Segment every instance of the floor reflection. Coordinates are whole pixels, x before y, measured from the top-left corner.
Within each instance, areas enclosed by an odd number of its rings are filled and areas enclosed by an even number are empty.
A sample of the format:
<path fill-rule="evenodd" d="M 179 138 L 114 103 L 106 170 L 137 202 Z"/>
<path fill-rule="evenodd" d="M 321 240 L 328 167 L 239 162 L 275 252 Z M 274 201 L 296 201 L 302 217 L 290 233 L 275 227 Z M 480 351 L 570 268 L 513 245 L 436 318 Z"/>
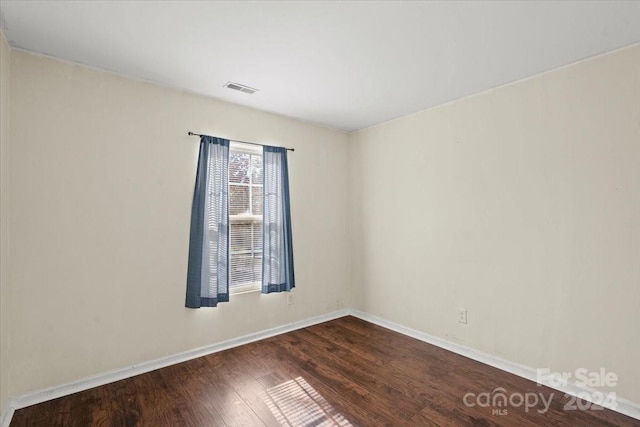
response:
<path fill-rule="evenodd" d="M 301 377 L 299 377 L 267 389 L 264 400 L 277 420 L 284 426 L 300 427 L 353 426 L 339 413 L 310 385 Z"/>

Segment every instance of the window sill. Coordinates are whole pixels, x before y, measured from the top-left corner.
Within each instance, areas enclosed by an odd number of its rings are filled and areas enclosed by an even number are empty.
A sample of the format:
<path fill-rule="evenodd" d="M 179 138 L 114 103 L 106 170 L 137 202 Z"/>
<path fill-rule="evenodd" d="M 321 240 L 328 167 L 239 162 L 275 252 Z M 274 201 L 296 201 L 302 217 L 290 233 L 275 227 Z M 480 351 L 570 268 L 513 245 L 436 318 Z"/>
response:
<path fill-rule="evenodd" d="M 261 284 L 260 282 L 256 282 L 250 284 L 237 286 L 230 288 L 229 293 L 231 295 L 247 294 L 248 293 L 260 292 L 261 290 Z"/>

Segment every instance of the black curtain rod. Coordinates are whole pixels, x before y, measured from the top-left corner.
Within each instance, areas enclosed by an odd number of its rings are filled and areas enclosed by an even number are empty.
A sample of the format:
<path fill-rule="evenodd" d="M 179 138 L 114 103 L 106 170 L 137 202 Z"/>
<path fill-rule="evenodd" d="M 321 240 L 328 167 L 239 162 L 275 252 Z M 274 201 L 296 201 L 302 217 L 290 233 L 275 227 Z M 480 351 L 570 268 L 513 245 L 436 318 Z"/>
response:
<path fill-rule="evenodd" d="M 264 146 L 264 144 L 262 144 L 251 142 L 236 140 L 231 140 L 229 141 L 235 142 L 253 145 L 260 146 Z M 190 131 L 188 133 L 189 136 L 197 136 L 199 137 L 206 136 L 208 135 L 197 134 Z M 295 150 L 294 148 L 286 148 L 286 150 L 292 151 L 296 151 Z"/>

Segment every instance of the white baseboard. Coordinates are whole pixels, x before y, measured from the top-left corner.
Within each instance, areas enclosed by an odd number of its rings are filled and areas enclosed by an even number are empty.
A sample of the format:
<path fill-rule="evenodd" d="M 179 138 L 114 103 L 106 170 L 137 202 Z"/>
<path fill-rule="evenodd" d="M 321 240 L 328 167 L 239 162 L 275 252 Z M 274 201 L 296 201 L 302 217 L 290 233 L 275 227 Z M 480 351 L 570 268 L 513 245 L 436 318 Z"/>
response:
<path fill-rule="evenodd" d="M 0 427 L 9 427 L 9 425 L 13 416 L 15 409 L 11 406 L 11 402 L 9 402 L 2 413 L 0 417 Z"/>
<path fill-rule="evenodd" d="M 455 343 L 412 329 L 361 311 L 351 309 L 350 314 L 363 320 L 453 352 L 504 371 L 535 382 L 539 380 L 536 369 L 485 353 L 466 346 Z M 578 396 L 593 403 L 602 405 L 602 402 L 595 402 L 586 397 L 594 395 L 595 390 L 583 387 L 571 381 L 559 386 L 554 377 L 545 377 L 540 380 L 541 384 L 548 387 L 573 396 Z M 606 408 L 634 418 L 640 420 L 640 404 L 618 397 L 612 405 L 603 404 Z"/>
<path fill-rule="evenodd" d="M 0 427 L 9 427 L 13 414 L 15 410 L 78 392 L 117 381 L 203 356 L 260 340 L 327 321 L 350 315 L 350 310 L 341 310 L 295 322 L 235 338 L 215 344 L 160 358 L 127 367 L 104 372 L 99 374 L 68 383 L 15 397 L 10 399 L 0 417 Z"/>
<path fill-rule="evenodd" d="M 352 315 L 366 321 L 453 352 L 504 371 L 535 382 L 538 381 L 536 370 L 474 349 L 433 336 L 357 310 L 345 309 L 232 339 L 219 343 L 119 369 L 109 371 L 58 386 L 52 387 L 10 399 L 0 418 L 0 427 L 8 427 L 15 410 L 134 376 L 210 354 L 260 340 L 348 315 Z M 622 398 L 617 398 L 616 407 L 606 406 L 609 409 L 640 420 L 640 405 Z M 592 390 L 570 383 L 565 386 L 557 386 L 548 379 L 540 381 L 543 385 L 574 396 L 584 392 L 590 397 Z"/>

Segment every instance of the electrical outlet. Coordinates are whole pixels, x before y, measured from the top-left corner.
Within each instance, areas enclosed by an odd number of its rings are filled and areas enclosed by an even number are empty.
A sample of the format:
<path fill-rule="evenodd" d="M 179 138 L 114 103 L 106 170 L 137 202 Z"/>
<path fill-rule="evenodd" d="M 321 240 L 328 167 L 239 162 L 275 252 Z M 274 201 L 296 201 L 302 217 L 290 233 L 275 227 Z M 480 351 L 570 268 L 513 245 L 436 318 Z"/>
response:
<path fill-rule="evenodd" d="M 338 309 L 342 309 L 344 306 L 343 300 L 342 298 L 338 298 L 336 301 L 336 308 Z"/>
<path fill-rule="evenodd" d="M 467 310 L 463 308 L 459 308 L 458 313 L 458 322 L 463 324 L 467 324 Z"/>
<path fill-rule="evenodd" d="M 293 305 L 294 303 L 294 297 L 292 292 L 289 292 L 285 295 L 287 295 L 286 299 L 287 301 L 287 305 Z"/>

